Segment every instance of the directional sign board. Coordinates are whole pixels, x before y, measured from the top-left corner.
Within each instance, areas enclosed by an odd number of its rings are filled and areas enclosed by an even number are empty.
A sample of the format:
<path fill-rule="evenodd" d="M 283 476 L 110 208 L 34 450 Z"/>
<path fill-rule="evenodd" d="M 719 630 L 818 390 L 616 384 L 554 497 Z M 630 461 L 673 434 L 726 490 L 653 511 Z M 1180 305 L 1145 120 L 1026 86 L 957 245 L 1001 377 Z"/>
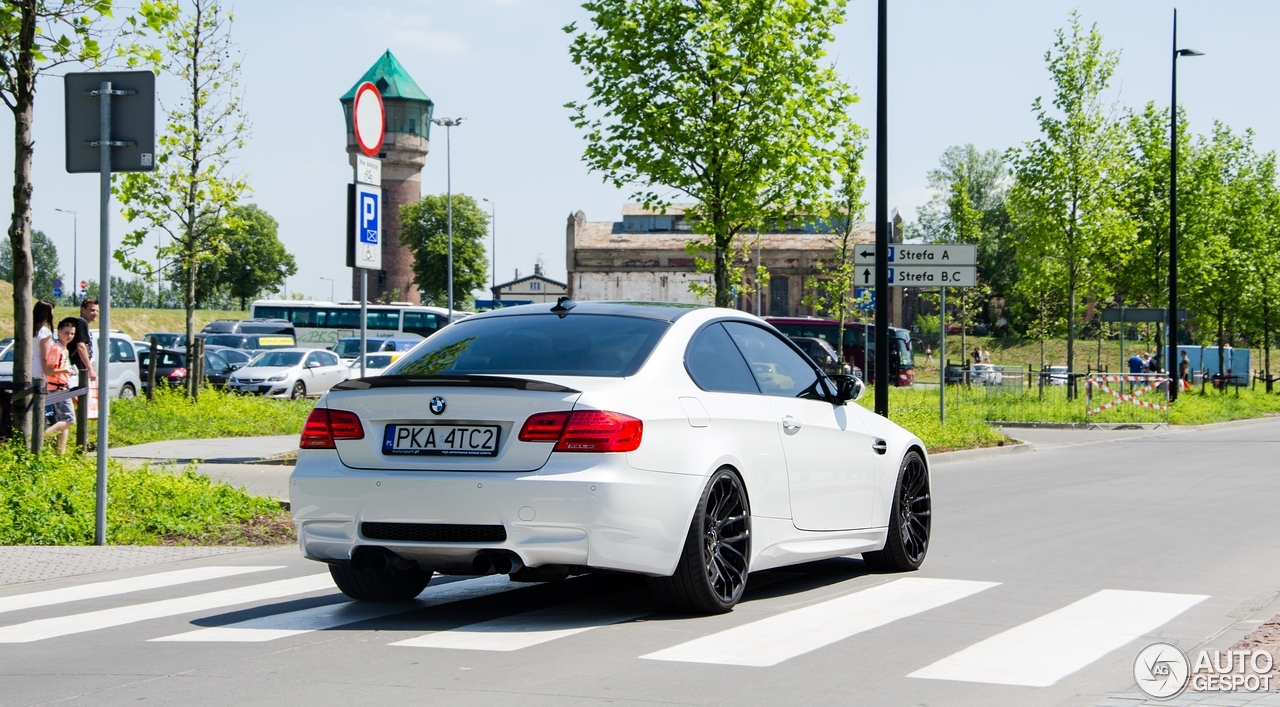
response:
<path fill-rule="evenodd" d="M 895 244 L 888 247 L 889 285 L 893 287 L 971 287 L 976 285 L 976 247 L 972 245 L 936 244 L 921 245 L 909 244 Z M 873 245 L 862 245 L 855 250 L 855 287 L 874 286 L 877 251 Z"/>
<path fill-rule="evenodd" d="M 972 267 L 976 265 L 976 246 L 967 244 L 929 244 L 925 245 L 907 244 L 889 245 L 887 262 L 891 267 L 914 266 L 967 266 Z M 859 245 L 855 251 L 855 265 L 864 265 L 873 267 L 877 259 L 875 245 Z"/>
<path fill-rule="evenodd" d="M 381 189 L 370 185 L 355 184 L 354 233 L 355 267 L 370 269 L 381 269 Z"/>

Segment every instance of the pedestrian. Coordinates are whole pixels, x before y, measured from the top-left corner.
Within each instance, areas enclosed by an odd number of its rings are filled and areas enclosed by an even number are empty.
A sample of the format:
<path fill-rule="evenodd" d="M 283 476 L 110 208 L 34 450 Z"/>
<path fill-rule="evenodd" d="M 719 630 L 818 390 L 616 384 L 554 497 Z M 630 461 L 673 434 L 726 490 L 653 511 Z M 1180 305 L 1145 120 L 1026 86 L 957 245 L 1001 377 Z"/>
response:
<path fill-rule="evenodd" d="M 990 363 L 990 351 L 984 348 L 981 351 L 981 363 Z"/>
<path fill-rule="evenodd" d="M 927 345 L 926 344 L 925 349 L 926 363 L 932 364 L 933 362 L 931 351 L 931 346 Z"/>
<path fill-rule="evenodd" d="M 53 304 L 41 299 L 33 306 L 33 313 L 30 364 L 30 372 L 34 390 L 45 385 L 45 377 L 43 361 L 48 352 L 53 340 Z"/>
<path fill-rule="evenodd" d="M 1142 373 L 1145 365 L 1142 353 L 1136 353 L 1128 359 L 1129 374 L 1134 375 Z"/>
<path fill-rule="evenodd" d="M 1191 386 L 1189 381 L 1190 365 L 1188 355 L 1186 351 L 1181 351 L 1178 373 L 1179 383 L 1180 389 L 1185 390 L 1190 390 Z"/>
<path fill-rule="evenodd" d="M 81 302 L 80 309 L 80 316 L 76 323 L 75 334 L 69 350 L 72 362 L 78 370 L 88 370 L 90 381 L 96 380 L 97 376 L 92 364 L 93 343 L 90 332 L 90 325 L 97 319 L 99 312 L 99 301 L 90 297 Z"/>
<path fill-rule="evenodd" d="M 975 348 L 971 354 L 972 359 L 975 364 L 982 362 L 981 357 L 981 352 L 980 348 L 975 346 Z"/>
<path fill-rule="evenodd" d="M 74 338 L 78 320 L 73 317 L 66 317 L 58 323 L 58 338 L 49 347 L 48 353 L 42 364 L 48 392 L 65 391 L 69 389 L 70 376 L 77 370 L 71 363 L 67 348 Z M 70 428 L 76 419 L 69 399 L 45 406 L 46 435 L 58 434 L 58 454 L 64 453 Z"/>

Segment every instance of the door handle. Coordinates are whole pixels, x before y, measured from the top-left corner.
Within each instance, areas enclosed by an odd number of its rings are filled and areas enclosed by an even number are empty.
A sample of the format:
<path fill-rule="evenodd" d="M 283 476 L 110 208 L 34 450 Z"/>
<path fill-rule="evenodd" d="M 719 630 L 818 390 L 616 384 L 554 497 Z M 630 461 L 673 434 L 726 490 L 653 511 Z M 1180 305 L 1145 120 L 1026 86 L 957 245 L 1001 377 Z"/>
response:
<path fill-rule="evenodd" d="M 887 453 L 887 443 L 884 439 L 876 438 L 872 442 L 872 449 L 879 455 L 883 455 Z"/>
<path fill-rule="evenodd" d="M 799 421 L 791 415 L 786 415 L 782 420 L 783 427 L 787 430 L 795 430 L 800 429 L 801 425 Z"/>

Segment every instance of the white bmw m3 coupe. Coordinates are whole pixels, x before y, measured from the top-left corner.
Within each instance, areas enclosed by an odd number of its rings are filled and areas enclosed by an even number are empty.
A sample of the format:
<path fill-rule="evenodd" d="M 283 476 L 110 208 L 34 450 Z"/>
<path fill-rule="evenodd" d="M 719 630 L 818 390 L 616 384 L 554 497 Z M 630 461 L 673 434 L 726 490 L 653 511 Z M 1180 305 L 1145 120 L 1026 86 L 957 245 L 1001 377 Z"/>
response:
<path fill-rule="evenodd" d="M 434 574 L 510 574 L 515 581 L 544 581 L 600 569 L 646 575 L 659 602 L 677 610 L 707 613 L 727 612 L 740 600 L 751 571 L 860 553 L 872 569 L 909 572 L 922 564 L 929 544 L 931 500 L 927 454 L 919 438 L 854 403 L 864 388 L 851 376 L 828 377 L 793 343 L 756 317 L 733 310 L 665 304 L 574 302 L 563 297 L 559 303 L 521 306 L 476 315 L 440 330 L 377 378 L 344 381 L 322 396 L 306 423 L 290 488 L 291 506 L 303 555 L 328 564 L 338 589 L 358 600 L 405 600 L 419 594 Z"/>

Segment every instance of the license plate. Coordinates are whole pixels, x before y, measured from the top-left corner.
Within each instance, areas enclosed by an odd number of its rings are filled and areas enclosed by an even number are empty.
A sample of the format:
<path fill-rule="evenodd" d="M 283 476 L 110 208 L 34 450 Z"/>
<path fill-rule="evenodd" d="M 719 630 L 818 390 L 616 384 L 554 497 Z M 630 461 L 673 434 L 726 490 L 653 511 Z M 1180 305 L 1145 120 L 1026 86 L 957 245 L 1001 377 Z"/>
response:
<path fill-rule="evenodd" d="M 480 456 L 497 456 L 500 426 L 491 426 L 425 424 L 427 425 L 386 425 L 382 449 L 384 455 Z"/>

